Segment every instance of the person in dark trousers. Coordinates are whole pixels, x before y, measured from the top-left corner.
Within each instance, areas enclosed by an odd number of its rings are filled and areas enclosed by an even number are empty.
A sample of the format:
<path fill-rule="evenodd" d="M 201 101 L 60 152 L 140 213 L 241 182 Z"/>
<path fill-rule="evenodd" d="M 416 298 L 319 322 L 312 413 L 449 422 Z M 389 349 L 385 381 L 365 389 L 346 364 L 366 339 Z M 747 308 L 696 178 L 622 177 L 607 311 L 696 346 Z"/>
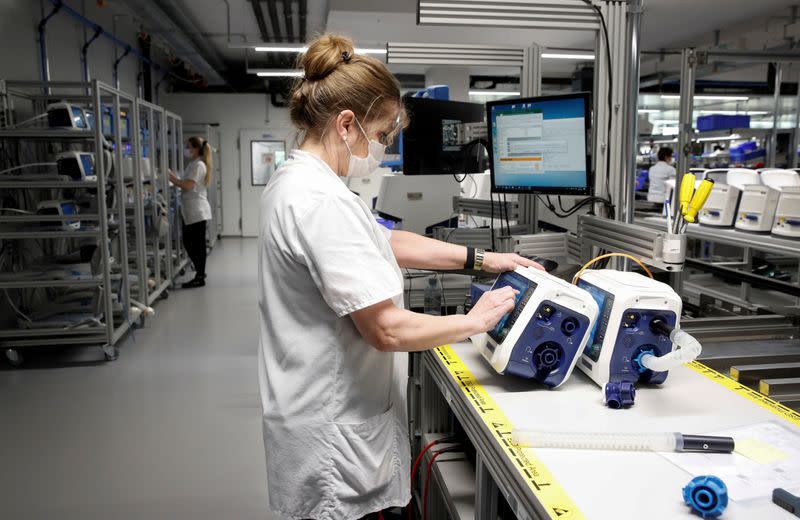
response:
<path fill-rule="evenodd" d="M 180 178 L 170 171 L 170 181 L 181 190 L 181 213 L 183 224 L 183 244 L 195 270 L 195 278 L 181 285 L 185 288 L 205 287 L 206 274 L 205 270 L 207 253 L 206 248 L 206 232 L 207 222 L 213 217 L 207 194 L 207 188 L 211 181 L 212 163 L 212 151 L 210 145 L 200 137 L 192 137 L 187 140 L 184 156 L 188 161 Z"/>

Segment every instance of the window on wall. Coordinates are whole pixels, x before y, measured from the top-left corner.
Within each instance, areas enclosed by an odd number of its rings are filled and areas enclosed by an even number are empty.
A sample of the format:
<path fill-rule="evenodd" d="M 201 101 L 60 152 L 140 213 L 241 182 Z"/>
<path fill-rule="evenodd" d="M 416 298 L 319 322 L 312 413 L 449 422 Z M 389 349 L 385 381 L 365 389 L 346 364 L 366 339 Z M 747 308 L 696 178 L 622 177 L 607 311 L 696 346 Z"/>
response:
<path fill-rule="evenodd" d="M 250 142 L 251 154 L 251 185 L 258 186 L 266 185 L 272 174 L 286 159 L 286 151 L 284 141 L 268 140 L 254 140 Z"/>

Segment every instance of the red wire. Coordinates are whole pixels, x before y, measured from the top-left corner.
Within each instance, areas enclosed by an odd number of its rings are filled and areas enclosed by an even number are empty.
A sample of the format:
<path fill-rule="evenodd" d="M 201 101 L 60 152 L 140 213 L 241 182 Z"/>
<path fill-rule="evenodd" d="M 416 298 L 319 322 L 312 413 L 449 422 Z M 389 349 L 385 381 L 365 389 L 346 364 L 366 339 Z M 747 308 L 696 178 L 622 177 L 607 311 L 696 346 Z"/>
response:
<path fill-rule="evenodd" d="M 412 520 L 413 514 L 414 505 L 413 494 L 413 485 L 419 464 L 425 454 L 429 450 L 434 446 L 440 443 L 441 439 L 439 440 L 435 440 L 430 443 L 424 447 L 416 459 L 414 463 L 411 471 L 410 482 L 411 482 L 410 487 L 412 491 L 412 499 L 408 506 L 407 513 L 408 520 Z"/>
<path fill-rule="evenodd" d="M 384 520 L 383 512 L 381 511 L 379 511 L 377 516 L 377 520 Z"/>
<path fill-rule="evenodd" d="M 444 449 L 434 453 L 429 462 L 427 466 L 426 475 L 424 486 L 423 499 L 423 513 L 422 520 L 427 520 L 428 516 L 428 496 L 430 479 L 430 475 L 432 468 L 432 466 L 438 456 L 451 450 Z"/>

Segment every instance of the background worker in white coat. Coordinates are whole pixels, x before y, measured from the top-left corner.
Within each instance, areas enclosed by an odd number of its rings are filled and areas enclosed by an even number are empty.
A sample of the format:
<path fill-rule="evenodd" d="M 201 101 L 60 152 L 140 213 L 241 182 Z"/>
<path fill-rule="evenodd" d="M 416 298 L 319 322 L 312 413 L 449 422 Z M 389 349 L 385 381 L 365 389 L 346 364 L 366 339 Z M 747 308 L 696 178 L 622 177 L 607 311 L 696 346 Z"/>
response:
<path fill-rule="evenodd" d="M 259 251 L 260 315 L 259 375 L 270 506 L 277 514 L 298 519 L 358 519 L 410 502 L 410 458 L 406 411 L 407 352 L 424 350 L 490 330 L 514 305 L 514 290 L 507 288 L 485 294 L 467 315 L 432 316 L 404 310 L 401 267 L 437 269 L 479 268 L 495 273 L 538 264 L 514 254 L 485 253 L 399 231 L 389 231 L 376 223 L 367 206 L 343 184 L 342 177 L 367 175 L 379 165 L 387 145 L 406 122 L 398 82 L 380 61 L 354 53 L 352 41 L 340 36 L 325 35 L 312 42 L 298 64 L 306 73 L 293 88 L 290 101 L 290 118 L 300 132 L 300 146 L 272 176 L 262 196 Z"/>
<path fill-rule="evenodd" d="M 212 163 L 212 153 L 210 145 L 204 140 L 198 137 L 192 137 L 187 140 L 184 155 L 188 162 L 185 166 L 182 178 L 179 178 L 170 170 L 169 181 L 181 189 L 181 210 L 183 245 L 195 269 L 195 278 L 181 285 L 184 288 L 193 288 L 205 286 L 207 253 L 206 244 L 207 223 L 212 217 L 211 207 L 208 200 L 208 187 L 211 181 Z"/>
<path fill-rule="evenodd" d="M 667 191 L 666 182 L 669 179 L 674 179 L 676 176 L 676 169 L 672 166 L 674 151 L 668 147 L 661 147 L 657 152 L 658 162 L 649 169 L 649 185 L 647 198 L 647 202 L 664 203 Z"/>

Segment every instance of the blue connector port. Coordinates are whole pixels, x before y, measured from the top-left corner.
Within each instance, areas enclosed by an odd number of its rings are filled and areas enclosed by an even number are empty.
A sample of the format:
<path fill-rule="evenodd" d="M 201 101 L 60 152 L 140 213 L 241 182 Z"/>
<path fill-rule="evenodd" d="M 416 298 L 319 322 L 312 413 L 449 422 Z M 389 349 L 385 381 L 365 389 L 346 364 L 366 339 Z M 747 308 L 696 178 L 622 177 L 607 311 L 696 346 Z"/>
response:
<path fill-rule="evenodd" d="M 570 336 L 575 333 L 579 326 L 578 320 L 572 317 L 570 317 L 563 320 L 561 326 L 561 330 L 566 336 Z"/>
<path fill-rule="evenodd" d="M 704 518 L 715 518 L 721 515 L 726 508 L 728 503 L 728 499 L 727 488 L 724 482 L 716 476 L 709 475 L 707 476 L 699 476 L 692 479 L 682 490 L 684 501 L 687 505 L 691 507 L 692 511 Z"/>

